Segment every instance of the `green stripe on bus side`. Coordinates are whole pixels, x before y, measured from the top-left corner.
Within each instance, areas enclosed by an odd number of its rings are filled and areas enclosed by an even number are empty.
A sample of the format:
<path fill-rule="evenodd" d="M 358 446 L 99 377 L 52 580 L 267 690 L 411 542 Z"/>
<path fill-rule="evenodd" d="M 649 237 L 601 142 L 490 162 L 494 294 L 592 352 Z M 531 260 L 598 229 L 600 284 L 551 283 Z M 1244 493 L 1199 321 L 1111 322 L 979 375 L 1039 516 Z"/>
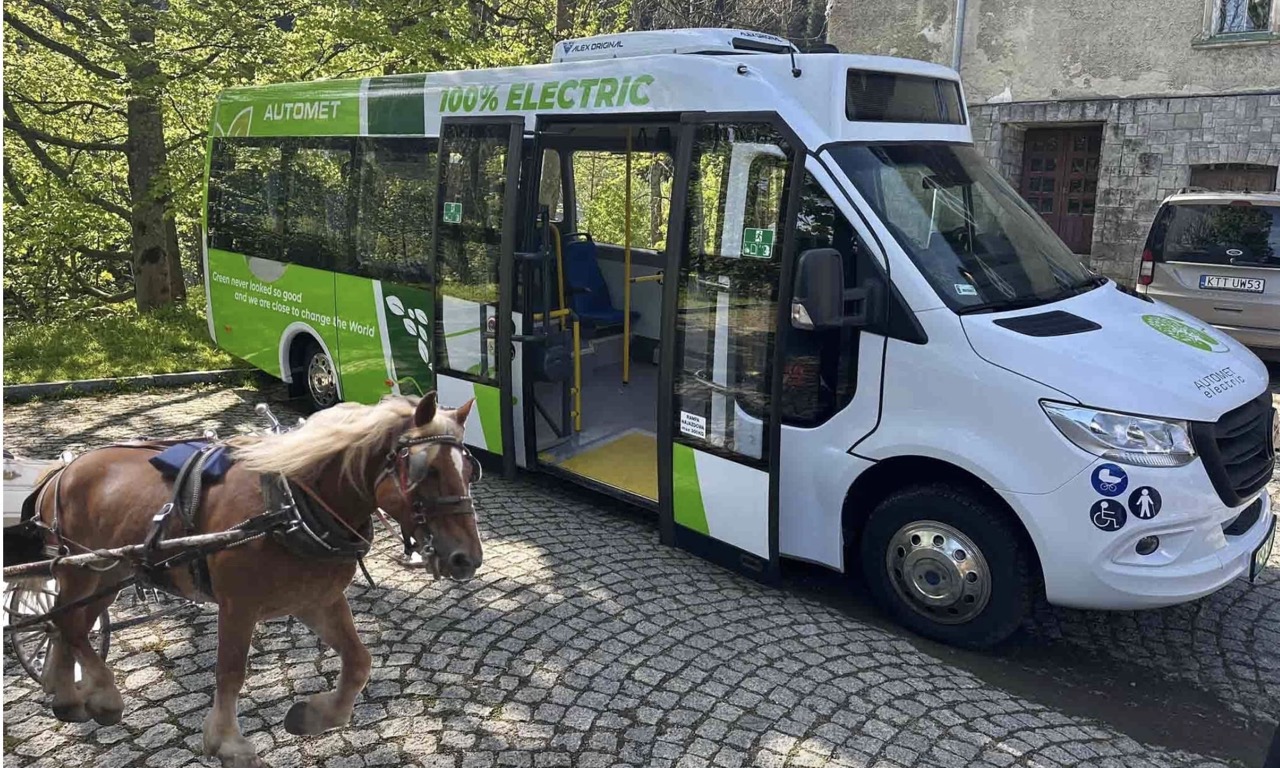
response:
<path fill-rule="evenodd" d="M 705 535 L 710 535 L 697 473 L 694 450 L 688 446 L 674 443 L 672 450 L 673 462 L 673 505 L 674 519 L 676 523 Z"/>
<path fill-rule="evenodd" d="M 501 425 L 501 403 L 500 392 L 497 387 L 475 383 L 473 387 L 487 450 L 492 453 L 501 455 L 503 451 Z"/>
<path fill-rule="evenodd" d="M 404 75 L 370 78 L 366 92 L 368 124 L 368 135 L 422 135 L 425 131 L 425 108 L 424 93 L 426 74 L 421 74 Z"/>

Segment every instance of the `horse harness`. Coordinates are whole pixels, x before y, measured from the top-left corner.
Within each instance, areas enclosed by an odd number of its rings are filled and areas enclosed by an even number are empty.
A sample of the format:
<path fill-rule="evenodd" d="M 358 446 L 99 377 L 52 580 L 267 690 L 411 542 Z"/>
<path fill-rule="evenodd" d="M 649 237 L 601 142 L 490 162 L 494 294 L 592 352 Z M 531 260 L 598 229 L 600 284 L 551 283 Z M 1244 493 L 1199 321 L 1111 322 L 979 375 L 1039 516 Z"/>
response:
<path fill-rule="evenodd" d="M 455 515 L 475 515 L 471 494 L 430 497 L 430 504 L 412 492 L 429 476 L 429 458 L 426 451 L 414 451 L 418 445 L 434 445 L 446 449 L 459 451 L 468 470 L 468 488 L 482 479 L 483 473 L 481 465 L 462 440 L 451 435 L 433 435 L 428 436 L 402 436 L 388 454 L 385 467 L 375 481 L 375 488 L 388 477 L 393 477 L 402 500 L 409 506 L 415 527 L 420 527 L 426 532 L 427 540 L 422 543 L 421 550 L 424 557 L 435 553 L 428 523 L 432 519 Z"/>
<path fill-rule="evenodd" d="M 258 538 L 267 534 L 293 554 L 310 559 L 359 561 L 363 570 L 362 557 L 370 551 L 373 534 L 372 518 L 354 530 L 306 484 L 277 474 L 262 474 L 261 489 L 266 510 L 234 527 Z M 142 580 L 171 593 L 177 589 L 167 571 L 186 562 L 197 590 L 212 600 L 213 592 L 206 556 L 226 547 L 194 549 L 165 557 L 156 549 L 176 512 L 184 536 L 195 534 L 209 467 L 218 463 L 220 444 L 204 443 L 184 456 L 174 476 L 171 500 L 163 505 L 152 518 L 143 556 L 135 564 Z M 434 497 L 428 503 L 412 491 L 427 478 L 429 463 L 425 451 L 413 450 L 418 445 L 436 445 L 461 452 L 470 469 L 469 483 L 479 482 L 482 472 L 479 463 L 461 440 L 448 434 L 399 438 L 374 486 L 390 475 L 395 478 L 402 498 L 410 504 L 414 522 L 424 527 L 430 519 L 457 514 L 474 515 L 470 494 Z M 71 554 L 70 542 L 60 530 L 60 479 L 68 464 L 48 474 L 24 502 L 23 523 L 52 534 L 53 543 L 45 546 L 46 555 L 56 559 Z M 185 443 L 180 440 L 138 440 L 106 446 L 149 449 L 161 454 Z M 51 486 L 54 494 L 53 517 L 48 526 L 35 515 L 41 497 Z M 212 479 L 217 482 L 229 467 L 229 462 Z"/>

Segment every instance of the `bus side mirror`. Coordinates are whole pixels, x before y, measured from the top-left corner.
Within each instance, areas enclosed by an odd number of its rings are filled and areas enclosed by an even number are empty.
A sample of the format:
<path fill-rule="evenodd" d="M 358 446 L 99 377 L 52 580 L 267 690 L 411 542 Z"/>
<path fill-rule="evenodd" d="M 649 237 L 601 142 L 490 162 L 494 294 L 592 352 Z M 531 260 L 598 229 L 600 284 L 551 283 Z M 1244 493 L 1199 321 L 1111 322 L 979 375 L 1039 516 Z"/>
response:
<path fill-rule="evenodd" d="M 798 259 L 797 289 L 792 301 L 791 320 L 793 327 L 806 330 L 867 326 L 871 315 L 871 307 L 875 284 L 864 281 L 863 286 L 846 290 L 843 257 L 839 251 L 828 247 L 803 251 Z"/>

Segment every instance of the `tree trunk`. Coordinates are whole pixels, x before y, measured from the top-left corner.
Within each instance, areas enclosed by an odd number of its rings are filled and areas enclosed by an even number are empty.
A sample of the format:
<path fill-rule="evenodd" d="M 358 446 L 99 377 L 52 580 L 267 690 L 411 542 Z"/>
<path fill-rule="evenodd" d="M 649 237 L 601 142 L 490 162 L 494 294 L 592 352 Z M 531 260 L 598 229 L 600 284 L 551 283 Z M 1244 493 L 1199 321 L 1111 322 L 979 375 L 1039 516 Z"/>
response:
<path fill-rule="evenodd" d="M 568 0 L 556 0 L 556 7 L 555 32 L 556 39 L 560 39 L 562 35 L 570 29 L 572 25 L 570 10 Z"/>
<path fill-rule="evenodd" d="M 169 262 L 168 269 L 170 281 L 170 287 L 173 299 L 177 303 L 184 303 L 187 297 L 185 281 L 185 275 L 182 265 L 182 254 L 174 217 L 171 208 L 166 204 L 166 218 L 165 222 L 166 230 L 167 251 L 169 255 Z"/>
<path fill-rule="evenodd" d="M 126 111 L 128 130 L 127 146 L 128 175 L 131 203 L 132 251 L 136 301 L 139 312 L 148 312 L 172 304 L 176 297 L 172 272 L 177 271 L 176 282 L 181 283 L 180 269 L 174 270 L 178 257 L 172 219 L 166 219 L 167 192 L 163 188 L 166 154 L 162 115 L 156 98 L 162 75 L 156 62 L 148 57 L 155 38 L 154 24 L 148 16 L 149 9 L 134 5 L 136 16 L 130 27 L 130 37 L 135 46 L 125 69 L 130 88 Z"/>

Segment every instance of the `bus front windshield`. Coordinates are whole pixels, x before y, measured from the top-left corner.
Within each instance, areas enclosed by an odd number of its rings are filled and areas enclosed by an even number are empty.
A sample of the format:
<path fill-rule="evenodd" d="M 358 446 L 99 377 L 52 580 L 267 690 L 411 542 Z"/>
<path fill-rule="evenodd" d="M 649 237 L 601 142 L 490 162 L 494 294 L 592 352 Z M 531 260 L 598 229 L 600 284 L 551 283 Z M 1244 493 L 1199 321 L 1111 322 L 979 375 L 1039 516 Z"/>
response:
<path fill-rule="evenodd" d="M 841 144 L 830 149 L 832 156 L 946 304 L 959 313 L 1009 310 L 1048 303 L 1087 291 L 1106 281 L 1089 271 L 1042 220 L 971 146 L 933 143 L 906 143 L 898 144 Z"/>

